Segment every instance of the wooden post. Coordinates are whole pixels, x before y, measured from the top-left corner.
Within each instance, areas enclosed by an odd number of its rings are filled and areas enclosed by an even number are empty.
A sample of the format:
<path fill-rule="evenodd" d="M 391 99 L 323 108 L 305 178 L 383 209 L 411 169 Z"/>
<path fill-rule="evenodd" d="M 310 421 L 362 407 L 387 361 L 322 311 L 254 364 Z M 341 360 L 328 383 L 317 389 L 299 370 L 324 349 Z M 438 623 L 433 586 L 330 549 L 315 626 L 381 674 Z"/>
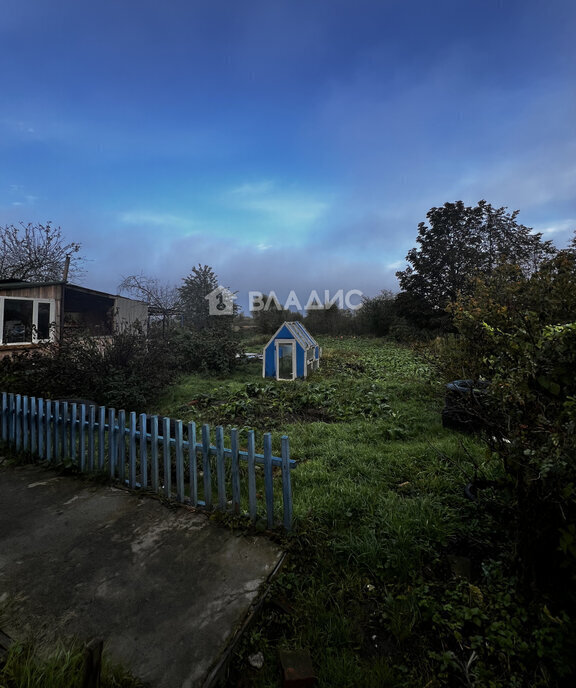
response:
<path fill-rule="evenodd" d="M 84 672 L 82 688 L 100 688 L 100 684 L 102 663 L 103 639 L 93 639 L 84 647 Z"/>

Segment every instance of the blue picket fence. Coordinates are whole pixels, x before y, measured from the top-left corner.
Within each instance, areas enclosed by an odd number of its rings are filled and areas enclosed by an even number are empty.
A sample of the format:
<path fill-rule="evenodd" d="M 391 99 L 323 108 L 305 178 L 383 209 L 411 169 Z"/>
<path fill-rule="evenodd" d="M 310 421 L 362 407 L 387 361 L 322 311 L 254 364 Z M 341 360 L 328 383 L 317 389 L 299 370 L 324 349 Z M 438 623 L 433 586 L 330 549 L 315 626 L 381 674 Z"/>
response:
<path fill-rule="evenodd" d="M 111 479 L 119 481 L 133 489 L 149 490 L 194 507 L 209 510 L 215 509 L 248 516 L 252 521 L 265 516 L 269 529 L 280 523 L 289 531 L 292 525 L 292 502 L 291 471 L 297 463 L 289 457 L 289 440 L 287 436 L 281 437 L 281 456 L 273 456 L 271 433 L 263 434 L 263 454 L 255 453 L 255 431 L 247 430 L 244 449 L 240 449 L 240 435 L 237 429 L 230 430 L 227 448 L 223 426 L 218 426 L 212 431 L 208 425 L 203 425 L 198 438 L 196 423 L 155 416 L 72 402 L 48 400 L 3 392 L 0 421 L 2 443 L 15 450 L 49 463 L 69 462 L 87 473 L 106 472 Z M 282 514 L 281 520 L 275 518 L 275 513 Z"/>

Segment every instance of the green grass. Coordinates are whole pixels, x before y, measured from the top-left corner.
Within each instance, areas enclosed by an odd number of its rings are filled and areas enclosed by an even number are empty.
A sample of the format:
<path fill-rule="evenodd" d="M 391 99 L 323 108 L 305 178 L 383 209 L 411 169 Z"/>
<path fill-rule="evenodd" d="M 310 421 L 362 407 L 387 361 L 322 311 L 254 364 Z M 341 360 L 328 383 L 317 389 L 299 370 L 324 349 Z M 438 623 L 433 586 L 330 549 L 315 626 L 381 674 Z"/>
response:
<path fill-rule="evenodd" d="M 236 668 L 245 685 L 274 687 L 279 686 L 278 647 L 310 649 L 321 687 L 396 686 L 440 688 L 446 686 L 554 686 L 566 663 L 563 637 L 568 621 L 541 613 L 543 608 L 527 601 L 507 568 L 507 549 L 501 521 L 506 504 L 488 494 L 473 504 L 464 497 L 464 486 L 475 477 L 498 478 L 500 469 L 476 439 L 444 429 L 441 424 L 444 383 L 433 368 L 406 346 L 372 339 L 324 339 L 321 370 L 306 382 L 262 384 L 259 364 L 250 364 L 227 380 L 187 377 L 162 400 L 158 411 L 188 420 L 272 430 L 275 450 L 283 433 L 290 437 L 291 455 L 299 462 L 292 474 L 296 531 L 283 540 L 291 556 L 270 595 L 263 616 L 237 658 Z M 244 657 L 261 650 L 267 660 L 262 671 L 249 673 Z M 453 566 L 460 557 L 471 571 L 463 579 Z M 312 411 L 314 406 L 324 414 L 320 423 Z"/>
<path fill-rule="evenodd" d="M 0 688 L 82 688 L 84 676 L 84 650 L 82 645 L 75 641 L 52 643 L 34 641 L 16 643 L 11 646 L 3 666 L 0 666 Z M 127 672 L 104 657 L 103 660 L 100 687 L 105 688 L 139 688 L 144 685 Z"/>

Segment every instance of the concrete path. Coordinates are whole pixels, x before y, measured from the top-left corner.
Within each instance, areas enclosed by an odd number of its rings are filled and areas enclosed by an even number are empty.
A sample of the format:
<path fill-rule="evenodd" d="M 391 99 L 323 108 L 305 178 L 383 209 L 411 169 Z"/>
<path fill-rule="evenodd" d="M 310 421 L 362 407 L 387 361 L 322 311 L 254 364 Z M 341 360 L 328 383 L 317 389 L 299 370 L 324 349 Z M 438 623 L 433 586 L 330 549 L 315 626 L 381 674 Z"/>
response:
<path fill-rule="evenodd" d="M 4 617 L 2 630 L 15 639 L 33 636 L 76 636 L 85 641 L 97 636 L 105 639 L 105 652 L 154 688 L 194 688 L 203 684 L 259 595 L 259 591 L 281 559 L 281 550 L 264 537 L 238 536 L 209 522 L 206 517 L 183 507 L 171 509 L 152 497 L 139 497 L 120 489 L 91 483 L 33 466 L 0 468 L 0 612 Z"/>

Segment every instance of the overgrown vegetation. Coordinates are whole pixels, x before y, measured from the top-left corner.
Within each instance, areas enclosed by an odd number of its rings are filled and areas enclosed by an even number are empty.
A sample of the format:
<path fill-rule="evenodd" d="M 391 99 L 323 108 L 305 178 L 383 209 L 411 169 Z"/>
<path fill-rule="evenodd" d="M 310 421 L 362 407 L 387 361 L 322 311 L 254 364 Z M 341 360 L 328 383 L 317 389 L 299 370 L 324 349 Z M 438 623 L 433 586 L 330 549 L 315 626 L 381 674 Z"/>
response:
<path fill-rule="evenodd" d="M 15 643 L 10 649 L 4 663 L 0 665 L 0 687 L 5 688 L 80 688 L 84 687 L 85 655 L 82 643 L 71 641 L 66 643 L 62 642 L 55 644 L 33 642 Z M 143 688 L 143 684 L 127 672 L 104 657 L 100 683 L 100 688 Z"/>
<path fill-rule="evenodd" d="M 120 332 L 111 337 L 101 338 L 64 333 L 61 341 L 42 345 L 16 353 L 0 360 L 0 388 L 4 391 L 52 399 L 83 398 L 102 405 L 136 411 L 148 411 L 159 396 L 180 374 L 199 371 L 205 375 L 229 374 L 236 364 L 236 355 L 240 350 L 240 341 L 232 331 L 206 329 L 201 332 L 179 328 L 166 331 L 154 330 L 147 337 L 137 330 Z"/>
<path fill-rule="evenodd" d="M 444 429 L 439 421 L 444 391 L 436 369 L 408 348 L 376 339 L 323 339 L 323 369 L 308 382 L 294 384 L 258 382 L 258 369 L 225 382 L 202 380 L 202 395 L 216 404 L 187 407 L 177 390 L 165 398 L 164 412 L 189 409 L 196 420 L 215 420 L 219 414 L 229 413 L 226 419 L 237 425 L 249 424 L 255 413 L 249 390 L 264 389 L 273 409 L 275 395 L 302 399 L 307 388 L 313 396 L 320 390 L 346 390 L 351 404 L 374 385 L 386 401 L 381 412 L 349 415 L 337 422 L 269 413 L 269 420 L 276 422 L 275 442 L 282 433 L 290 435 L 292 456 L 300 462 L 293 474 L 296 532 L 285 541 L 291 557 L 268 599 L 264 615 L 238 657 L 236 668 L 244 686 L 279 686 L 278 647 L 310 649 L 321 686 L 494 686 L 560 686 L 575 669 L 569 644 L 575 641 L 571 610 L 548 592 L 525 587 L 507 529 L 503 527 L 513 508 L 503 492 L 493 487 L 478 491 L 475 502 L 466 497 L 465 486 L 480 480 L 495 486 L 505 479 L 504 467 L 477 439 Z M 250 669 L 245 657 L 260 650 L 266 659 L 263 670 Z M 201 388 L 198 377 L 191 390 Z"/>

